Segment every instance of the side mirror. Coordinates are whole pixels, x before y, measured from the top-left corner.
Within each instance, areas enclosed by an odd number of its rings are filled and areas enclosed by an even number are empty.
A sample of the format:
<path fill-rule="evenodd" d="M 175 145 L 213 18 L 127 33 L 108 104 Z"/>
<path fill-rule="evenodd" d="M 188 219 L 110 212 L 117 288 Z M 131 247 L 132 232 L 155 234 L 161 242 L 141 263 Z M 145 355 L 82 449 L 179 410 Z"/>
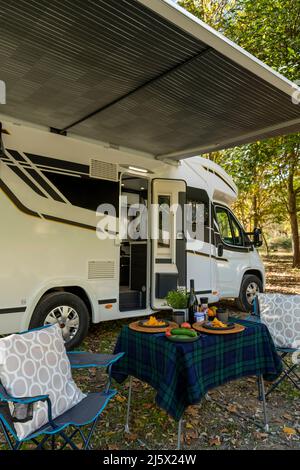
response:
<path fill-rule="evenodd" d="M 249 236 L 252 237 L 251 244 L 256 247 L 261 247 L 263 243 L 262 234 L 262 230 L 259 228 L 254 228 L 253 232 L 251 232 L 245 233 Z"/>
<path fill-rule="evenodd" d="M 218 257 L 222 257 L 223 256 L 223 252 L 224 250 L 223 243 L 222 245 L 221 243 L 217 245 L 217 253 Z"/>
<path fill-rule="evenodd" d="M 263 243 L 262 234 L 262 230 L 259 228 L 255 228 L 253 232 L 253 243 L 255 247 L 261 247 Z"/>

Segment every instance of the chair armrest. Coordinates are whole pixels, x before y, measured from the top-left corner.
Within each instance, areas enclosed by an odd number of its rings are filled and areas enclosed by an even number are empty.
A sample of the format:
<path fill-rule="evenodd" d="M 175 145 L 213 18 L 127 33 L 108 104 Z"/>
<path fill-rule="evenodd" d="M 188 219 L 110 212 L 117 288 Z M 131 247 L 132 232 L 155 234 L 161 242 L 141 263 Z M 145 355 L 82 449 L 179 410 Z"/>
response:
<path fill-rule="evenodd" d="M 93 353 L 78 351 L 72 351 L 67 353 L 70 363 L 72 369 L 93 368 L 109 367 L 121 358 L 125 353 L 111 354 L 103 354 Z"/>
<path fill-rule="evenodd" d="M 40 401 L 47 401 L 49 397 L 48 395 L 42 395 L 31 397 L 19 397 L 19 398 L 11 396 L 5 389 L 1 383 L 0 385 L 0 401 L 16 403 L 24 404 L 28 404 Z"/>

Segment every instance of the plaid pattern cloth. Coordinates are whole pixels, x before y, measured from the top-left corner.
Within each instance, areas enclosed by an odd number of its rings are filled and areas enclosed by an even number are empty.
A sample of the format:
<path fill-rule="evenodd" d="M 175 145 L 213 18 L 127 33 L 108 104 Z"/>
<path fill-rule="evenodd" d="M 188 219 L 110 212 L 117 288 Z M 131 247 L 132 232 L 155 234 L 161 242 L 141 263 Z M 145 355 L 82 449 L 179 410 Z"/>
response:
<path fill-rule="evenodd" d="M 174 419 L 179 420 L 187 406 L 198 403 L 209 390 L 227 382 L 246 376 L 257 376 L 263 374 L 266 379 L 273 380 L 281 373 L 282 367 L 281 360 L 277 353 L 272 339 L 265 325 L 239 320 L 246 328 L 242 333 L 230 335 L 208 335 L 202 334 L 196 342 L 190 343 L 172 343 L 165 338 L 164 334 L 155 334 L 141 333 L 130 330 L 128 326 L 123 328 L 118 338 L 114 353 L 125 352 L 125 356 L 113 366 L 112 375 L 120 384 L 130 375 L 148 383 L 157 391 L 156 400 L 157 405 L 169 413 Z"/>

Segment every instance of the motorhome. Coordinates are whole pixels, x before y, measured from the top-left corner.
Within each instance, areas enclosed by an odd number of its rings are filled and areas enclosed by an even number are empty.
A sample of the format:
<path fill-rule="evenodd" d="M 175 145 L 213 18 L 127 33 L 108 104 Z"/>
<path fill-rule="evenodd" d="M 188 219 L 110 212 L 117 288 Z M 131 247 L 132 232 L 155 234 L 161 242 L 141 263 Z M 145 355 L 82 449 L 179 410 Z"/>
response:
<path fill-rule="evenodd" d="M 169 0 L 120 0 L 74 3 L 71 9 L 68 2 L 46 3 L 29 0 L 15 7 L 4 1 L 1 12 L 2 26 L 0 34 L 1 79 L 6 85 L 6 103 L 0 105 L 1 139 L 0 171 L 1 259 L 0 282 L 0 335 L 59 321 L 69 348 L 77 345 L 87 333 L 90 323 L 142 315 L 164 308 L 167 291 L 180 287 L 188 290 L 190 278 L 195 280 L 196 295 L 208 297 L 210 303 L 225 298 L 236 298 L 243 309 L 248 310 L 256 293 L 264 289 L 264 268 L 254 245 L 259 243 L 257 231 L 255 241 L 245 231 L 230 208 L 237 196 L 237 188 L 228 174 L 210 160 L 197 155 L 300 130 L 299 88 L 214 30 Z M 200 239 L 188 237 L 180 224 L 180 211 L 167 213 L 167 227 L 161 227 L 161 212 L 155 208 L 163 206 L 192 207 L 192 214 L 203 208 L 203 235 Z M 122 234 L 121 225 L 132 220 L 126 211 L 133 204 L 141 204 L 148 209 L 147 235 L 136 238 Z M 110 216 L 98 209 L 103 203 L 115 207 L 115 214 Z M 112 228 L 102 227 L 104 217 L 112 221 Z M 159 236 L 151 237 L 153 229 Z"/>
<path fill-rule="evenodd" d="M 210 302 L 229 297 L 238 299 L 244 309 L 249 308 L 254 294 L 264 287 L 264 268 L 255 247 L 230 209 L 237 196 L 237 189 L 231 178 L 217 165 L 207 159 L 199 157 L 190 158 L 174 165 L 102 147 L 95 143 L 50 133 L 45 130 L 4 122 L 3 127 L 7 134 L 3 135 L 0 174 L 1 182 L 0 214 L 5 223 L 1 227 L 1 274 L 0 333 L 8 333 L 59 321 L 71 345 L 77 344 L 86 334 L 89 323 L 148 314 L 154 309 L 164 309 L 167 291 L 188 286 L 190 279 L 195 279 L 196 294 L 208 297 Z M 187 239 L 176 219 L 184 213 L 170 213 L 165 230 L 169 235 L 165 242 L 159 237 L 144 236 L 134 239 L 125 234 L 120 238 L 121 211 L 128 218 L 128 211 L 123 212 L 122 203 L 125 196 L 128 205 L 144 203 L 148 209 L 148 229 L 159 224 L 159 211 L 151 210 L 151 205 L 202 205 L 204 209 L 204 230 L 201 239 Z M 115 232 L 98 238 L 96 231 L 101 220 L 100 204 L 111 204 L 115 209 Z"/>

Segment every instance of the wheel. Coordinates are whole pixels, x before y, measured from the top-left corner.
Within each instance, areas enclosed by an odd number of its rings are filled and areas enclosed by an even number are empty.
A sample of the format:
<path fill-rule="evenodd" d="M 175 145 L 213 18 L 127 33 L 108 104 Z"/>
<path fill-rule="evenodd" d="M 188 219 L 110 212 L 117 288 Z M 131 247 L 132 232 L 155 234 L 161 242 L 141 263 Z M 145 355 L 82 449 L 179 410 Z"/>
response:
<path fill-rule="evenodd" d="M 84 302 L 77 296 L 71 293 L 63 292 L 54 292 L 45 296 L 38 304 L 33 314 L 30 324 L 30 328 L 34 328 L 46 325 L 58 323 L 62 329 L 64 340 L 65 338 L 66 349 L 71 349 L 79 345 L 83 340 L 87 334 L 89 325 L 89 312 Z"/>
<path fill-rule="evenodd" d="M 239 309 L 243 311 L 248 312 L 252 310 L 252 306 L 254 299 L 259 292 L 263 292 L 263 286 L 262 282 L 258 276 L 250 274 L 246 274 L 243 278 L 241 285 L 239 297 L 237 300 L 237 305 Z"/>

